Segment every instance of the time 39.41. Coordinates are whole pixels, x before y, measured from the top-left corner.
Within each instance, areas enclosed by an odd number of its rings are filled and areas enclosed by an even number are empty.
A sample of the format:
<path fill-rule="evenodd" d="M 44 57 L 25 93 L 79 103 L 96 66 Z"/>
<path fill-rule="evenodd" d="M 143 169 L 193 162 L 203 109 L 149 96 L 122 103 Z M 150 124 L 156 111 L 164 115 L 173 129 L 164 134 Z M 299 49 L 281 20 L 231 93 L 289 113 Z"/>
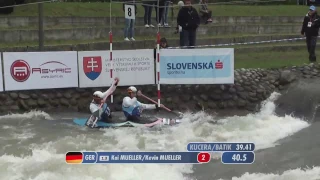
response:
<path fill-rule="evenodd" d="M 254 151 L 255 147 L 254 143 L 240 143 L 236 144 L 236 151 Z"/>

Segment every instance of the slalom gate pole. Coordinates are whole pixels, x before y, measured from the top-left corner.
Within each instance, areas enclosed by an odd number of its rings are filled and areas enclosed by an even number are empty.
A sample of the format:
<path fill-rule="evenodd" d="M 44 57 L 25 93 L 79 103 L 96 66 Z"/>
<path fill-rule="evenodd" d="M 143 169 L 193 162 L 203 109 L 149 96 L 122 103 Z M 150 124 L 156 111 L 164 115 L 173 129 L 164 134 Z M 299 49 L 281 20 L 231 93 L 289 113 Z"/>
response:
<path fill-rule="evenodd" d="M 110 77 L 112 81 L 113 78 L 113 68 L 112 53 L 112 34 L 111 30 L 109 34 L 110 44 L 110 61 L 111 65 L 110 72 Z M 111 95 L 111 103 L 113 103 L 113 92 Z"/>
<path fill-rule="evenodd" d="M 113 68 L 112 53 L 112 37 L 113 39 L 112 30 L 112 12 L 111 14 L 112 10 L 112 0 L 110 0 L 110 4 L 109 8 L 110 7 L 109 11 L 110 15 L 109 14 L 110 18 L 109 22 L 110 24 L 109 23 L 110 29 L 109 36 L 109 40 L 110 46 L 109 44 L 110 50 L 110 66 L 111 64 L 110 69 L 110 76 L 112 83 L 113 81 Z M 113 103 L 113 92 L 111 95 L 111 103 Z"/>
<path fill-rule="evenodd" d="M 157 69 L 156 67 L 157 71 L 157 83 L 158 99 L 158 106 L 159 108 L 161 104 L 160 101 L 161 97 L 160 86 L 160 33 L 158 30 L 157 37 L 157 61 L 156 65 Z"/>

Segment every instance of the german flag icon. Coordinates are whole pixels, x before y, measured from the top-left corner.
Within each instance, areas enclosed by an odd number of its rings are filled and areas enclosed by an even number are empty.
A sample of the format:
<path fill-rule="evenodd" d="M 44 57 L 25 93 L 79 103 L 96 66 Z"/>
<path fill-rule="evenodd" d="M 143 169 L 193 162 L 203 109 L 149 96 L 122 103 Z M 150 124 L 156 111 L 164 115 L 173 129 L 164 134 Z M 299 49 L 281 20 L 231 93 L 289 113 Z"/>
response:
<path fill-rule="evenodd" d="M 68 152 L 66 155 L 66 163 L 71 164 L 78 164 L 82 163 L 83 159 L 83 154 L 80 152 Z"/>

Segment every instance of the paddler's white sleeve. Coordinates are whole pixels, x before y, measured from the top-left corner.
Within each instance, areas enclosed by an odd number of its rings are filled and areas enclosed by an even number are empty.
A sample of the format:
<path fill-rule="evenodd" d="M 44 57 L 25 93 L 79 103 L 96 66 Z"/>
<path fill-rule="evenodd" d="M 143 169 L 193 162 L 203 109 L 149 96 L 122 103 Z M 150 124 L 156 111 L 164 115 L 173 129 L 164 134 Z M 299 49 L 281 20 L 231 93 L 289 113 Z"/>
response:
<path fill-rule="evenodd" d="M 103 99 L 109 96 L 115 91 L 117 86 L 116 87 L 115 82 L 113 82 L 111 86 L 108 90 L 103 93 Z"/>
<path fill-rule="evenodd" d="M 123 100 L 123 106 L 128 107 L 134 106 L 134 105 L 138 102 L 138 106 L 142 107 L 144 109 L 156 109 L 156 105 L 152 104 L 144 104 L 138 101 L 137 100 L 137 98 L 135 97 L 131 99 L 130 97 L 125 97 Z"/>
<path fill-rule="evenodd" d="M 138 101 L 139 105 L 140 106 L 144 109 L 148 109 L 153 110 L 151 109 L 156 109 L 156 105 L 154 104 L 144 104 Z"/>
<path fill-rule="evenodd" d="M 123 100 L 123 106 L 126 107 L 130 107 L 135 105 L 137 101 L 136 97 L 135 97 L 131 99 L 131 98 L 127 96 L 127 98 L 126 96 Z"/>
<path fill-rule="evenodd" d="M 91 113 L 93 113 L 97 111 L 98 109 L 99 111 L 99 108 L 96 104 L 92 103 L 90 103 L 90 109 Z"/>

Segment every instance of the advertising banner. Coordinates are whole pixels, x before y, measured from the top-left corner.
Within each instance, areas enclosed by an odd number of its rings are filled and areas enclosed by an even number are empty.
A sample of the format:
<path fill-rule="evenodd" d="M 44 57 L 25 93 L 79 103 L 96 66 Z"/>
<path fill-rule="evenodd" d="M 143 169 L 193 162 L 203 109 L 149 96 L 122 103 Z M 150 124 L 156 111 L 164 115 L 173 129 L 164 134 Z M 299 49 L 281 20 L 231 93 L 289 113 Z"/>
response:
<path fill-rule="evenodd" d="M 3 52 L 5 89 L 6 91 L 15 90 L 47 89 L 52 88 L 57 88 L 78 87 L 77 51 L 63 51 L 59 52 Z"/>
<path fill-rule="evenodd" d="M 149 49 L 144 49 L 140 50 L 121 50 L 113 51 L 113 57 L 111 65 L 109 51 L 78 51 L 79 77 L 79 82 L 81 88 L 86 87 L 103 87 L 110 86 L 112 82 L 110 71 L 113 63 L 113 78 L 117 77 L 120 78 L 119 86 L 142 85 L 155 84 L 154 59 L 153 54 L 153 50 Z"/>
<path fill-rule="evenodd" d="M 234 84 L 234 48 L 209 48 L 207 49 L 161 49 L 160 56 L 160 80 L 161 84 Z"/>

